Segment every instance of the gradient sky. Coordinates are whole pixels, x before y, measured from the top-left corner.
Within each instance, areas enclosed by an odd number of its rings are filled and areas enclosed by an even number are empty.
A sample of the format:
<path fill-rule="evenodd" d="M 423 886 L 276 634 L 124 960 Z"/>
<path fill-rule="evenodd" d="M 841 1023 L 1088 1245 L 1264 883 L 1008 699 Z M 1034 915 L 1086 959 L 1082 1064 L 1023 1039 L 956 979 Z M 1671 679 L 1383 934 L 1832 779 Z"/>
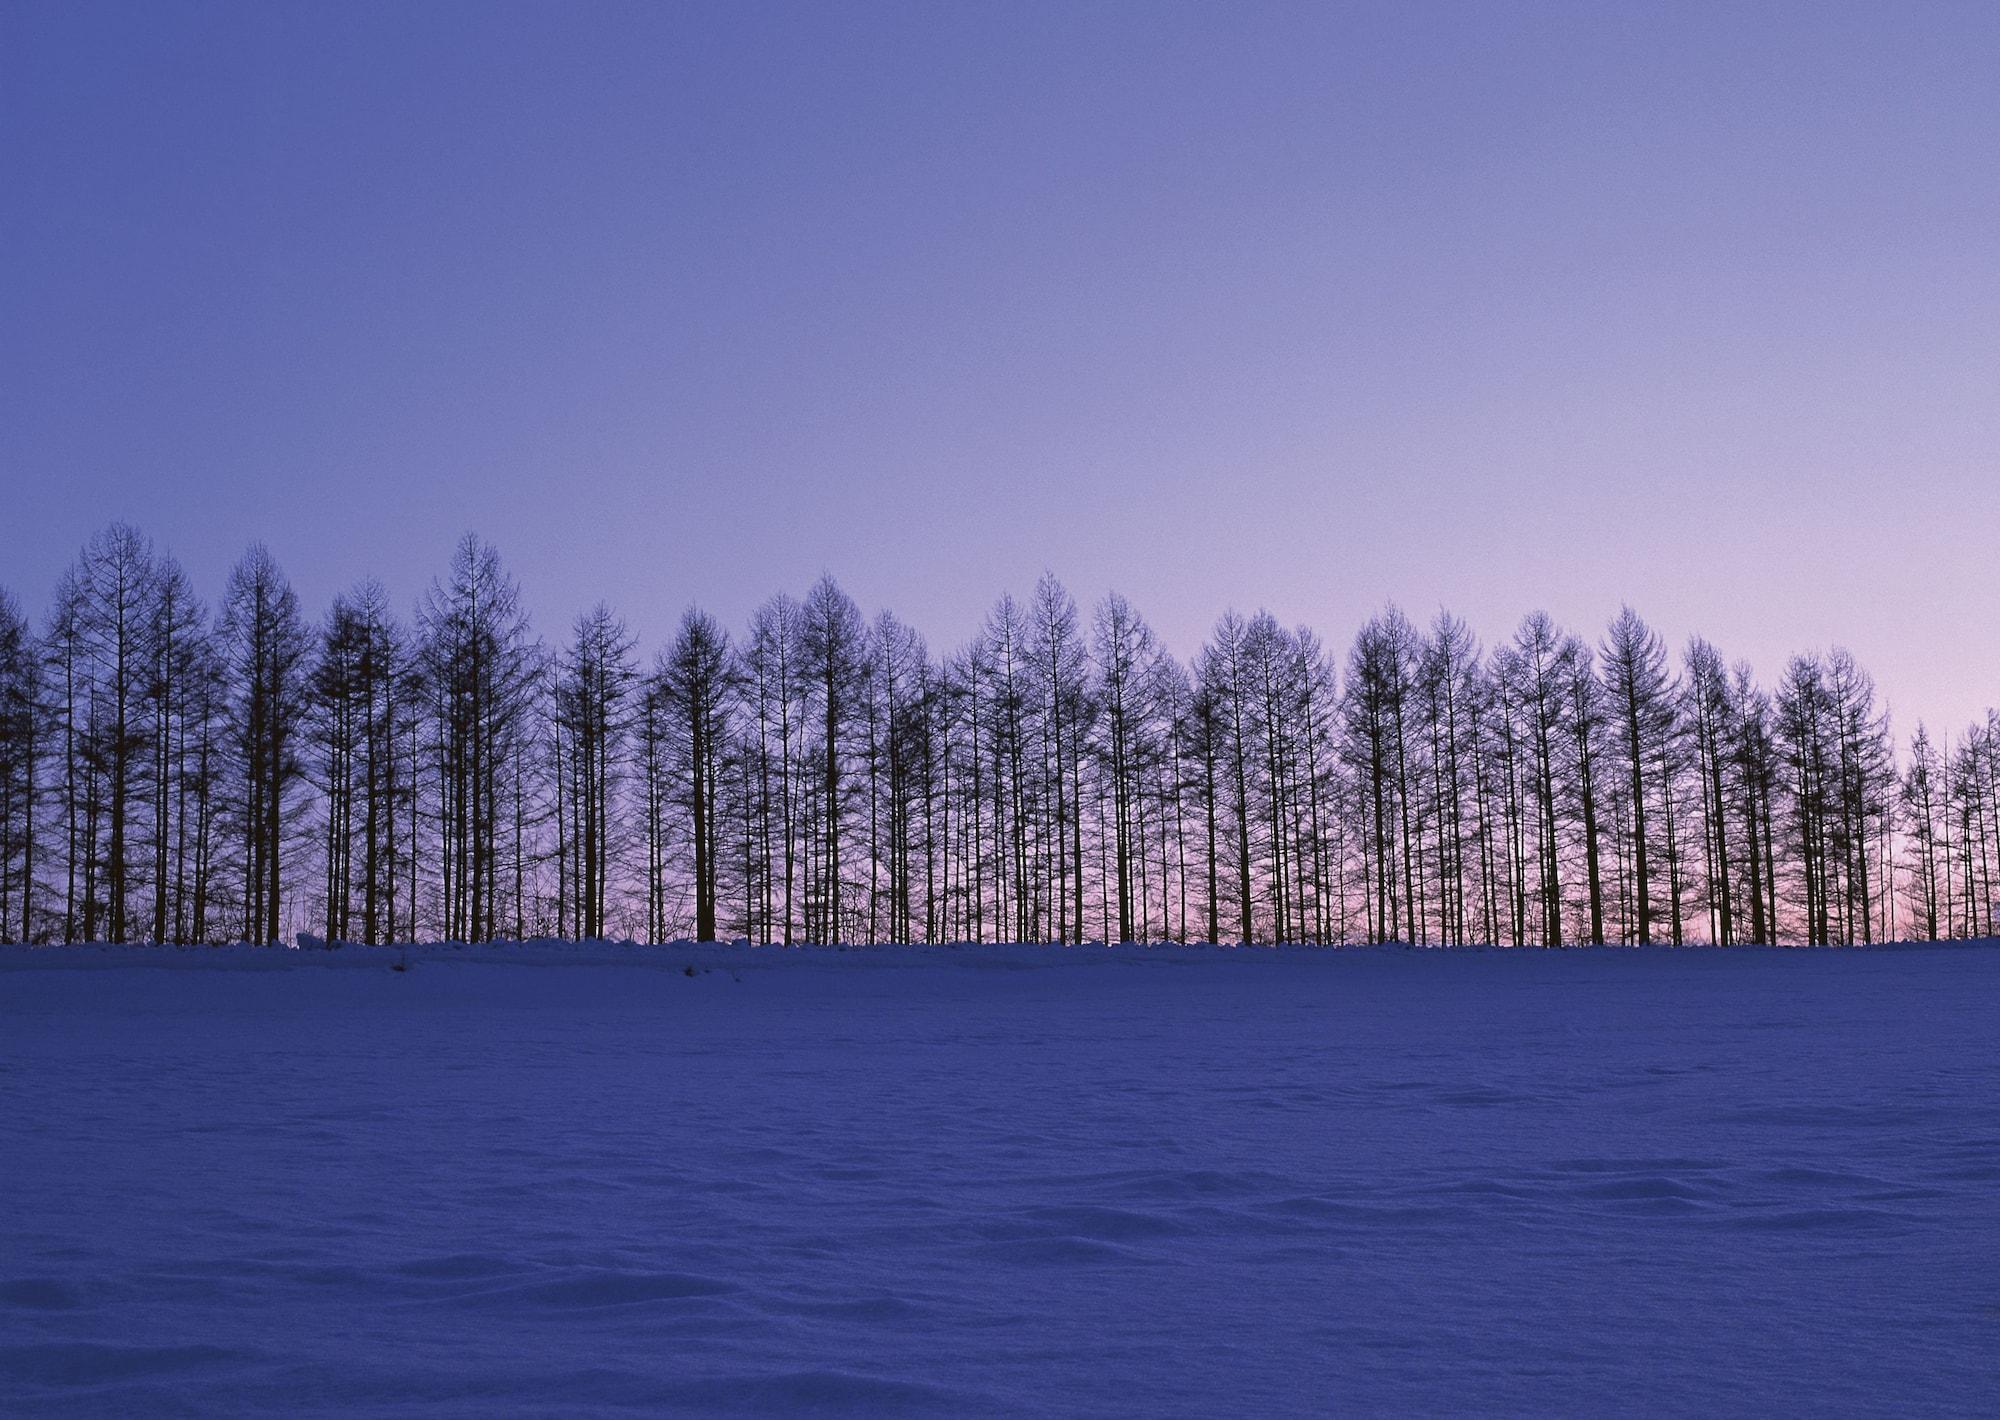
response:
<path fill-rule="evenodd" d="M 109 518 L 133 519 L 182 559 L 211 598 L 246 542 L 268 541 L 313 609 L 368 572 L 409 603 L 469 527 L 500 545 L 549 637 L 602 596 L 652 648 L 694 598 L 738 626 L 757 600 L 831 570 L 868 610 L 891 607 L 947 650 L 972 630 L 995 595 L 1053 569 L 1086 604 L 1116 585 L 1184 655 L 1227 605 L 1309 622 L 1342 651 L 1358 622 L 1391 598 L 1420 619 L 1447 604 L 1493 640 L 1535 605 L 1591 636 L 1628 599 L 1677 645 L 1697 629 L 1773 678 L 1789 651 L 1845 643 L 1876 673 L 1898 716 L 1958 726 L 2000 693 L 2000 6 L 1646 5 L 552 4 L 8 4 L 0 21 L 0 581 L 39 612 L 62 565 Z"/>

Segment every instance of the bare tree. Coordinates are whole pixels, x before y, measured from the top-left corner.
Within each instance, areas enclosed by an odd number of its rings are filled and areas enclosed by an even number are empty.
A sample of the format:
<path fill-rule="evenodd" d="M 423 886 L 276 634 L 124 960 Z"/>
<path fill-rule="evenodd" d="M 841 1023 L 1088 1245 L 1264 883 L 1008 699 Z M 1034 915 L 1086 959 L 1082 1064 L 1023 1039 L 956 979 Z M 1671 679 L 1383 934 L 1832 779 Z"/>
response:
<path fill-rule="evenodd" d="M 15 930 L 21 943 L 35 940 L 34 913 L 36 854 L 36 810 L 40 795 L 40 764 L 43 748 L 40 656 L 30 627 L 10 594 L 0 588 L 0 939 Z"/>
<path fill-rule="evenodd" d="M 1560 653 L 1565 700 L 1564 719 L 1568 740 L 1568 784 L 1577 830 L 1583 849 L 1589 943 L 1596 945 L 1605 944 L 1599 813 L 1598 760 L 1604 721 L 1603 695 L 1589 648 L 1578 637 L 1564 637 Z"/>
<path fill-rule="evenodd" d="M 1546 613 L 1534 612 L 1524 619 L 1501 665 L 1501 675 L 1511 690 L 1510 699 L 1520 727 L 1520 737 L 1527 748 L 1528 772 L 1536 818 L 1537 901 L 1540 909 L 1539 937 L 1543 946 L 1558 946 L 1564 942 L 1563 906 L 1559 826 L 1560 804 L 1560 760 L 1566 728 L 1566 711 L 1563 639 Z"/>
<path fill-rule="evenodd" d="M 231 573 L 224 603 L 223 635 L 231 684 L 230 732 L 239 776 L 237 812 L 243 850 L 243 935 L 245 940 L 275 944 L 282 939 L 283 851 L 302 765 L 295 740 L 306 704 L 304 677 L 310 643 L 293 590 L 269 552 L 260 543 L 249 550 Z"/>
<path fill-rule="evenodd" d="M 324 887 L 327 939 L 381 942 L 392 932 L 396 914 L 399 807 L 409 792 L 410 771 L 402 749 L 405 722 L 413 713 L 417 692 L 406 648 L 381 583 L 371 580 L 336 598 L 321 635 L 319 657 L 313 672 L 310 720 L 316 781 L 321 792 L 326 866 Z"/>
<path fill-rule="evenodd" d="M 1943 758 L 1920 723 L 1913 737 L 1908 764 L 1901 779 L 1899 801 L 1909 855 L 1906 871 L 1911 881 L 1925 938 L 1938 939 L 1940 919 L 1949 899 L 1945 881 L 1949 860 L 1949 829 L 1944 800 L 1945 770 Z"/>
<path fill-rule="evenodd" d="M 1710 940 L 1728 946 L 1736 940 L 1735 891 L 1726 781 L 1729 770 L 1729 745 L 1734 733 L 1735 704 L 1731 682 L 1720 654 L 1706 641 L 1696 636 L 1690 640 L 1685 657 L 1683 716 L 1692 733 L 1703 824 L 1703 848 Z"/>
<path fill-rule="evenodd" d="M 1112 823 L 1109 850 L 1116 882 L 1117 941 L 1133 941 L 1135 934 L 1134 861 L 1138 848 L 1136 825 L 1148 716 L 1143 672 L 1157 650 L 1151 629 L 1121 596 L 1113 592 L 1099 606 L 1095 621 L 1095 660 L 1101 688 L 1098 754 L 1100 774 L 1108 795 Z"/>
<path fill-rule="evenodd" d="M 418 612 L 418 645 L 430 724 L 441 929 L 454 940 L 486 941 L 499 934 L 503 833 L 511 833 L 512 865 L 521 869 L 527 846 L 521 840 L 521 819 L 508 812 L 510 793 L 518 804 L 522 757 L 528 749 L 539 661 L 516 585 L 492 547 L 469 534 L 458 543 L 447 579 L 432 585 Z"/>
<path fill-rule="evenodd" d="M 719 868 L 717 862 L 719 783 L 732 691 L 732 655 L 727 632 L 708 614 L 692 607 L 684 616 L 671 649 L 662 658 L 655 675 L 669 719 L 669 757 L 684 788 L 683 796 L 693 854 L 696 941 L 716 940 Z"/>
<path fill-rule="evenodd" d="M 869 667 L 862 620 L 857 607 L 829 576 L 823 576 L 810 590 L 803 605 L 799 649 L 814 706 L 819 771 L 816 819 L 809 826 L 809 841 L 817 847 L 813 889 L 808 899 L 808 938 L 826 943 L 843 940 L 848 927 L 843 919 L 844 849 L 852 788 L 850 779 L 851 737 L 855 728 Z"/>
<path fill-rule="evenodd" d="M 563 658 L 555 689 L 555 721 L 566 749 L 567 852 L 559 855 L 559 872 L 572 885 L 577 935 L 599 939 L 606 934 L 607 906 L 618 819 L 616 807 L 628 725 L 628 700 L 637 676 L 632 660 L 633 640 L 623 623 L 601 602 L 577 619 L 570 645 Z"/>

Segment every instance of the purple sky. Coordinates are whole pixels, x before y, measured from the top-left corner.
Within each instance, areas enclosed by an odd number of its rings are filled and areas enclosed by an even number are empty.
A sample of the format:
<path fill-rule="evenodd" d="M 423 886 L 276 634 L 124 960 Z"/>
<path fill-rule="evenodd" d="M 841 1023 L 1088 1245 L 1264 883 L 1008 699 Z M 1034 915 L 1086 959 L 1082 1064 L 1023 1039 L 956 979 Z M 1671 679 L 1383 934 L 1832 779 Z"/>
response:
<path fill-rule="evenodd" d="M 1341 649 L 1366 613 L 1393 598 L 1420 619 L 1448 604 L 1492 640 L 1537 604 L 1591 636 L 1628 599 L 1676 644 L 1697 629 L 1774 677 L 1788 651 L 1844 642 L 1877 674 L 1905 729 L 1919 715 L 1955 728 L 2000 693 L 2000 7 L 1973 5 L 802 5 L 9 4 L 0 9 L 0 581 L 36 610 L 84 537 L 114 516 L 142 524 L 214 595 L 245 542 L 266 539 L 313 608 L 366 572 L 410 602 L 468 526 L 501 546 L 550 637 L 601 596 L 653 647 L 693 598 L 737 626 L 757 600 L 831 570 L 869 611 L 888 605 L 946 649 L 971 631 L 994 596 L 1052 568 L 1086 604 L 1115 584 L 1186 654 L 1226 605 L 1311 623 Z"/>

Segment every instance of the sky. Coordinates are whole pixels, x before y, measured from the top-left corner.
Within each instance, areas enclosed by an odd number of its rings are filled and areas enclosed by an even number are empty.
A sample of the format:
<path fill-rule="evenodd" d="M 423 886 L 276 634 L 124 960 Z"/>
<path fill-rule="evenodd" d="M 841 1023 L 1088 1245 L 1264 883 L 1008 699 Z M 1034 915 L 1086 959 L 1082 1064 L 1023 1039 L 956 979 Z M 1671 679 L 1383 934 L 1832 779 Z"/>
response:
<path fill-rule="evenodd" d="M 0 583 L 36 611 L 88 535 L 115 517 L 141 525 L 214 597 L 246 544 L 267 542 L 314 611 L 367 574 L 411 605 L 468 529 L 498 545 L 550 640 L 602 598 L 652 651 L 693 601 L 738 627 L 760 600 L 832 572 L 868 612 L 891 608 L 947 651 L 971 635 L 995 597 L 1053 570 L 1087 606 L 1115 586 L 1185 656 L 1227 607 L 1313 625 L 1335 648 L 1391 600 L 1420 621 L 1448 606 L 1492 642 L 1537 606 L 1590 638 L 1628 601 L 1677 646 L 1697 630 L 1774 680 L 1791 652 L 1844 644 L 1877 676 L 1898 722 L 1959 727 L 2000 697 L 2000 8 L 1985 4 L 761 4 L 8 4 L 0 24 Z"/>

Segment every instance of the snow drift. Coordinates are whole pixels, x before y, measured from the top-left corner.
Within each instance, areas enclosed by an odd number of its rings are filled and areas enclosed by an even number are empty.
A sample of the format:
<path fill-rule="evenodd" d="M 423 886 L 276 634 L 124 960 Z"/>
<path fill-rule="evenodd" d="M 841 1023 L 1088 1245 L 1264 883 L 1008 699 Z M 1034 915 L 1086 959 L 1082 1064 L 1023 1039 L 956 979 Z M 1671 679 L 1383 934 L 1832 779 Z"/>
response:
<path fill-rule="evenodd" d="M 1992 1047 L 2000 952 L 1988 947 L 1863 952 L 909 948 L 787 950 L 544 944 L 344 950 L 0 949 L 0 1413 L 905 1414 L 1741 1413 L 1980 1414 L 2000 1388 L 2000 1055 Z"/>

